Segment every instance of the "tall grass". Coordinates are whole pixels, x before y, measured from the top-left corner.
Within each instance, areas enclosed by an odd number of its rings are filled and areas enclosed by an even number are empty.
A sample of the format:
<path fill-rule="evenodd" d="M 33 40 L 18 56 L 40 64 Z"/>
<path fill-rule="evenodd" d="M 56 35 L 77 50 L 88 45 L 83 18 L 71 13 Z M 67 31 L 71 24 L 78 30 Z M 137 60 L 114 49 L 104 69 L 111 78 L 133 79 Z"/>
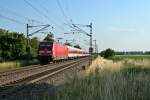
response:
<path fill-rule="evenodd" d="M 20 61 L 16 61 L 4 62 L 0 63 L 0 72 L 1 72 L 13 69 L 20 67 L 31 65 L 36 64 L 40 63 L 39 62 L 38 60 L 34 59 L 35 60 L 31 60 L 27 61 L 28 60 L 24 61 L 26 60 L 22 61 L 24 60 Z"/>
<path fill-rule="evenodd" d="M 20 63 L 18 62 L 2 62 L 4 63 L 0 63 L 0 72 L 13 69 L 19 67 L 20 67 Z"/>
<path fill-rule="evenodd" d="M 111 60 L 115 61 L 119 61 L 127 59 L 131 59 L 137 61 L 147 60 L 150 61 L 150 55 L 117 55 L 111 58 L 113 59 Z"/>
<path fill-rule="evenodd" d="M 150 100 L 150 75 L 150 68 L 148 67 L 138 66 L 133 64 L 129 64 L 117 65 L 121 67 L 118 67 L 117 66 L 116 70 L 109 70 L 112 68 L 108 67 L 102 67 L 103 65 L 107 66 L 107 63 L 111 61 L 105 61 L 105 63 L 98 65 L 95 64 L 92 66 L 96 65 L 96 67 L 90 71 L 90 74 L 89 71 L 85 78 L 81 79 L 76 78 L 69 83 L 66 83 L 63 87 L 58 90 L 55 96 L 55 100 Z M 116 62 L 114 65 L 112 61 L 112 66 L 110 67 L 114 67 L 116 66 Z M 120 69 L 118 70 L 117 68 L 118 68 Z M 49 100 L 51 99 L 46 99 Z"/>
<path fill-rule="evenodd" d="M 133 70 L 133 73 L 130 69 L 131 72 L 130 73 L 123 70 L 122 71 L 118 73 L 114 73 L 108 70 L 99 70 L 84 79 L 80 80 L 73 80 L 70 84 L 66 84 L 58 93 L 56 96 L 56 100 L 150 100 L 150 95 L 149 97 L 150 91 L 150 84 L 149 86 L 150 78 L 143 72 L 135 73 Z"/>
<path fill-rule="evenodd" d="M 121 62 L 125 64 L 126 65 L 131 64 L 137 66 L 139 66 L 150 67 L 150 56 L 148 55 L 133 55 L 135 56 L 129 55 L 123 55 L 121 56 L 116 56 L 112 57 L 112 60 L 115 62 Z"/>

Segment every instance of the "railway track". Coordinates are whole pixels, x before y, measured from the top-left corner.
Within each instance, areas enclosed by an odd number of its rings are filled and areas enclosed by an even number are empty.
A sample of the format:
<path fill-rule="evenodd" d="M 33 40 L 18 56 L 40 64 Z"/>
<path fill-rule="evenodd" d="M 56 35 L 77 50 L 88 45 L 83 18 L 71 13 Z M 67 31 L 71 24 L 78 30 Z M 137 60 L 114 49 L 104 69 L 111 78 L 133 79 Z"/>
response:
<path fill-rule="evenodd" d="M 28 67 L 26 67 L 10 71 L 2 73 L 0 73 L 0 86 L 4 86 L 16 83 L 16 82 L 20 82 L 20 80 L 25 79 L 26 79 L 32 76 L 32 77 L 39 74 L 40 73 L 45 73 L 45 71 L 53 70 L 58 67 L 61 66 L 73 63 L 78 61 L 79 59 L 77 59 L 69 61 L 61 62 L 54 64 L 42 65 L 44 66 L 40 65 L 36 65 Z M 80 59 L 84 59 L 85 58 L 80 58 Z"/>
<path fill-rule="evenodd" d="M 48 68 L 37 73 L 32 74 L 32 76 L 30 73 L 30 75 L 23 78 L 22 76 L 22 78 L 18 78 L 14 80 L 8 81 L 0 85 L 4 88 L 2 88 L 0 90 L 0 94 L 3 94 L 0 97 L 4 97 L 10 95 L 11 95 L 26 88 L 26 86 L 34 83 L 40 83 L 38 82 L 42 81 L 47 78 L 52 77 L 55 75 L 60 73 L 68 69 L 78 65 L 88 60 L 88 57 L 84 58 L 82 58 L 67 62 L 58 64 L 54 64 L 53 67 L 51 63 Z M 47 66 L 49 65 L 44 65 Z M 22 70 L 21 71 L 22 73 Z M 14 72 L 15 74 L 15 71 Z"/>
<path fill-rule="evenodd" d="M 32 77 L 36 77 L 40 74 L 41 76 L 43 73 L 46 74 L 50 72 L 48 71 L 58 70 L 58 68 L 60 68 L 64 66 L 68 66 L 72 64 L 81 60 L 82 59 L 88 59 L 86 58 L 82 58 L 78 59 L 72 60 L 68 62 L 68 61 L 55 64 L 50 64 L 42 66 L 41 65 L 37 65 L 32 67 L 28 67 L 15 70 L 3 73 L 0 73 L 0 86 L 12 85 L 13 83 L 13 85 L 17 83 L 17 84 L 24 80 L 30 80 L 28 79 L 32 80 Z M 23 83 L 25 83 L 24 81 Z"/>

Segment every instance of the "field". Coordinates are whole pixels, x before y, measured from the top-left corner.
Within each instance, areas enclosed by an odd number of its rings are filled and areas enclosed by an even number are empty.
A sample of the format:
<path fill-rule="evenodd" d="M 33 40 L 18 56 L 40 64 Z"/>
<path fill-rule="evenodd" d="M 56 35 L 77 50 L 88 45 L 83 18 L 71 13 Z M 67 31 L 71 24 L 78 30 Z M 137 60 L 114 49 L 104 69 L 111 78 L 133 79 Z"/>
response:
<path fill-rule="evenodd" d="M 113 57 L 112 60 L 117 61 L 128 59 L 136 60 L 140 61 L 138 60 L 150 60 L 150 55 L 117 55 Z"/>
<path fill-rule="evenodd" d="M 54 100 L 150 100 L 150 73 L 150 56 L 117 56 L 112 59 L 114 60 L 107 60 L 100 57 L 97 58 L 90 67 L 86 70 L 85 75 L 86 73 L 85 77 L 72 79 L 71 82 L 65 84 L 65 85 L 58 89 L 54 97 Z M 51 100 L 51 96 L 46 96 L 45 95 L 44 100 Z"/>

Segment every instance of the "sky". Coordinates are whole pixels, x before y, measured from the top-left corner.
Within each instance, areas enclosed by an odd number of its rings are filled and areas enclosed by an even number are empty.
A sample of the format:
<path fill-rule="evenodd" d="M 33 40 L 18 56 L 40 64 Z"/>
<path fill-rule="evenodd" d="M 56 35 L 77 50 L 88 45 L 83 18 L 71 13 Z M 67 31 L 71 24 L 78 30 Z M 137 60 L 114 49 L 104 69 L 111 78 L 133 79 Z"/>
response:
<path fill-rule="evenodd" d="M 93 25 L 93 39 L 97 40 L 99 51 L 101 51 L 107 48 L 111 48 L 118 51 L 149 51 L 150 47 L 149 45 L 150 41 L 149 36 L 150 38 L 150 0 L 0 0 L 0 28 L 6 29 L 10 31 L 22 32 L 22 33 L 26 34 L 26 24 L 33 25 L 49 24 L 51 27 L 44 31 L 46 33 L 37 33 L 30 38 L 37 37 L 41 40 L 46 36 L 47 32 L 52 32 L 56 38 L 62 38 L 64 39 L 59 41 L 64 42 L 67 40 L 76 40 L 73 44 L 78 44 L 82 46 L 83 49 L 87 49 L 89 46 L 89 37 L 82 33 L 68 34 L 64 34 L 73 30 L 67 25 L 74 24 L 79 24 L 88 25 L 91 21 Z M 33 28 L 29 29 L 29 33 L 35 32 L 39 28 Z M 80 27 L 89 33 L 90 32 L 89 28 L 85 27 Z"/>

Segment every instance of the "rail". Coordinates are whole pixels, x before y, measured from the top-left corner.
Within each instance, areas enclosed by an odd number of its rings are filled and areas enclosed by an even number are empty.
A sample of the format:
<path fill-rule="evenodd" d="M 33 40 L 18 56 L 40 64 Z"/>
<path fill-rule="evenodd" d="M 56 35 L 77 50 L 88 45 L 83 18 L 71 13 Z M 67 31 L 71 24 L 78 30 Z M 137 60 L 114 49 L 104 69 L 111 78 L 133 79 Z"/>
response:
<path fill-rule="evenodd" d="M 32 80 L 33 77 L 39 77 L 41 74 L 41 76 L 49 73 L 55 70 L 57 70 L 64 67 L 64 66 L 68 66 L 77 62 L 81 60 L 82 59 L 88 59 L 86 58 L 81 58 L 79 59 L 74 60 L 67 62 L 66 62 L 55 64 L 51 64 L 42 66 L 38 66 L 34 67 L 21 70 L 17 71 L 10 72 L 6 74 L 6 73 L 2 75 L 0 75 L 0 86 L 4 86 L 13 84 L 13 85 L 17 83 L 17 84 L 21 82 L 25 83 L 30 80 Z"/>

